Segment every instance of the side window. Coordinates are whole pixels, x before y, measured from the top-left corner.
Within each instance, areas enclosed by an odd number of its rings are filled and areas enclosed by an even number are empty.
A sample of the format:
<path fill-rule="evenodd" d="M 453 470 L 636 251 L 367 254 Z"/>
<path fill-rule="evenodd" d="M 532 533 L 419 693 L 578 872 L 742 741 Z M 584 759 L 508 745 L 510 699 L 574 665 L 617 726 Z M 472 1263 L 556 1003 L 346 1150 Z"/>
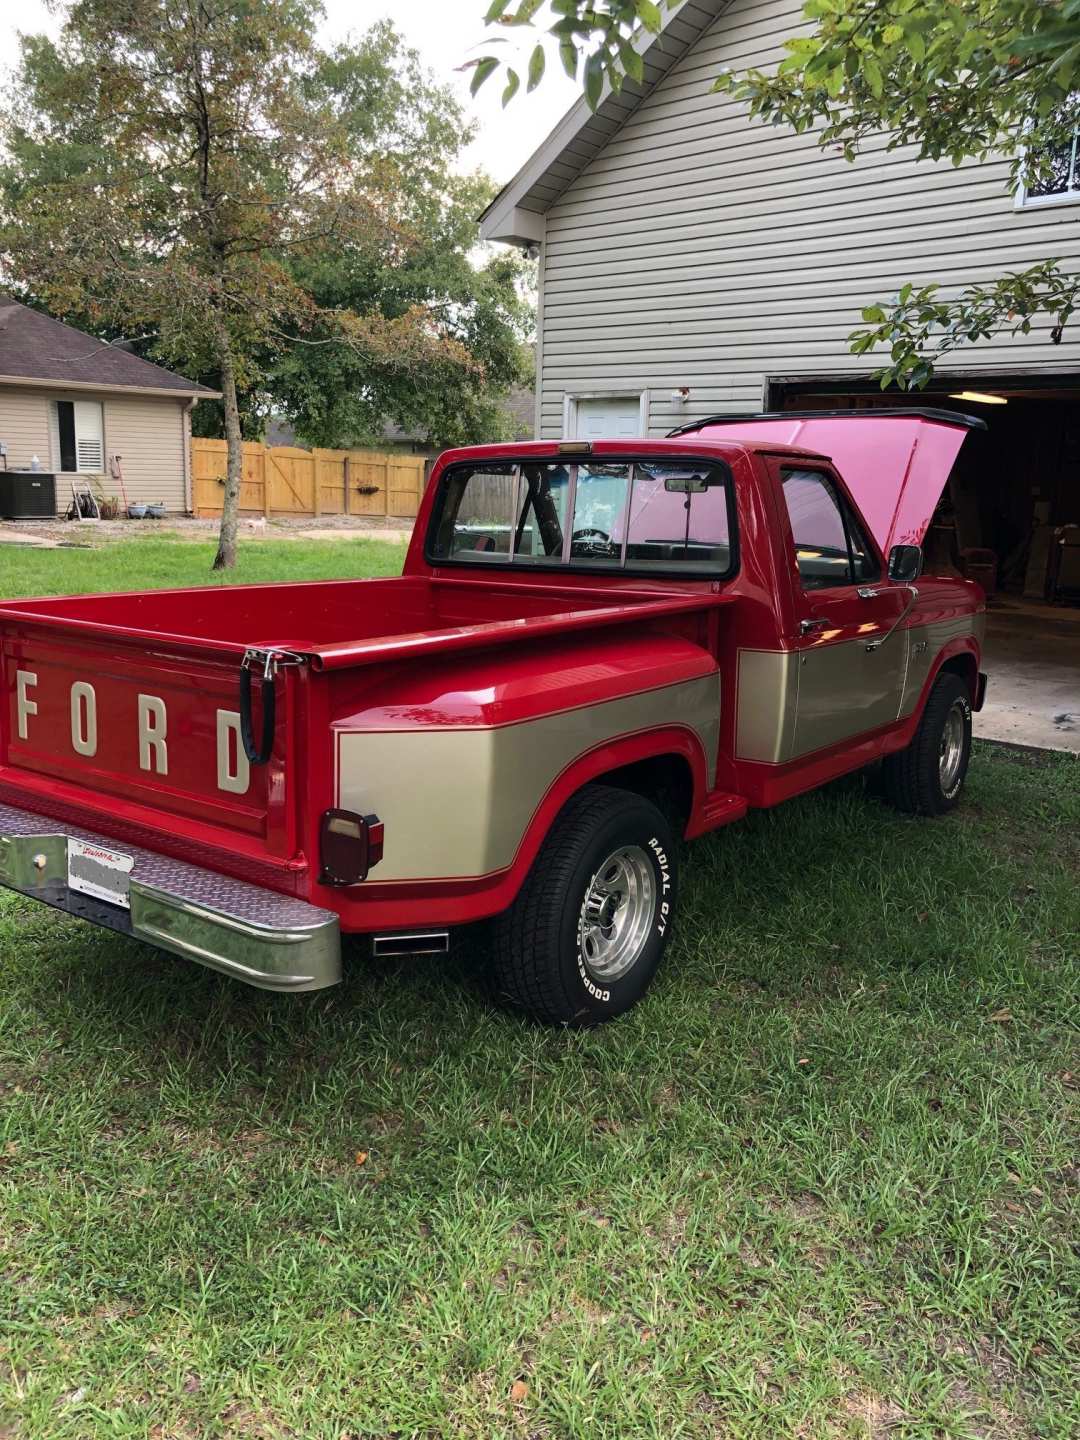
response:
<path fill-rule="evenodd" d="M 843 509 L 851 554 L 854 578 L 856 583 L 865 583 L 880 580 L 880 565 L 858 522 L 845 503 Z"/>
<path fill-rule="evenodd" d="M 843 504 L 826 476 L 814 471 L 787 471 L 782 486 L 793 535 L 799 573 L 805 590 L 832 587 L 874 580 L 879 577 L 879 567 L 873 552 L 847 505 Z"/>

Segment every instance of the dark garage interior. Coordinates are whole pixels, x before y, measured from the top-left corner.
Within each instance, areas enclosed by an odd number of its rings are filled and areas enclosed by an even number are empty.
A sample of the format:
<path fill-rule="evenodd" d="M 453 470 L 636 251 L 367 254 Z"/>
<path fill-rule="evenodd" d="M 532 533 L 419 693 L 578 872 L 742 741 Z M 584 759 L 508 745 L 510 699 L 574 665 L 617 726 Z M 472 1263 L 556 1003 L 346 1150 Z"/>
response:
<path fill-rule="evenodd" d="M 982 374 L 936 377 L 930 388 L 912 395 L 881 391 L 872 380 L 785 378 L 768 383 L 768 409 L 935 407 L 979 416 L 989 428 L 968 436 L 927 539 L 928 563 L 967 574 L 981 583 L 988 595 L 987 667 L 992 675 L 986 710 L 976 726 L 987 737 L 1080 751 L 1080 375 L 1027 377 Z"/>

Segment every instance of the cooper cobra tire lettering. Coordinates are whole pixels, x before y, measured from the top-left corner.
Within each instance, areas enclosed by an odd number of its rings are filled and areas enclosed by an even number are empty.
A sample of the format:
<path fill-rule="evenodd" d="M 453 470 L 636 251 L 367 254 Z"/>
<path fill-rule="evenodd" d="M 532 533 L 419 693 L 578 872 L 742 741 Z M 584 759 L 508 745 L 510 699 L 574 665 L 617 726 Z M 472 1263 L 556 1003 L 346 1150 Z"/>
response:
<path fill-rule="evenodd" d="M 588 974 L 580 948 L 577 953 L 577 961 L 578 969 L 582 982 L 593 998 L 605 1003 L 610 1001 L 610 990 L 602 990 L 595 986 Z"/>

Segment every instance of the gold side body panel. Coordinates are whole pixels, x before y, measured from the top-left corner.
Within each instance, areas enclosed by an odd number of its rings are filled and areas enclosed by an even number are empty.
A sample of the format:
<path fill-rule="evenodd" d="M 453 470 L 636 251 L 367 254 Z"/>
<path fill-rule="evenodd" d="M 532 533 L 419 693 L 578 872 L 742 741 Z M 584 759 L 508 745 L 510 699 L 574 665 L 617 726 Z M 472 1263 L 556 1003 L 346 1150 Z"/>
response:
<path fill-rule="evenodd" d="M 779 764 L 793 755 L 800 669 L 796 652 L 766 651 L 743 649 L 738 654 L 736 756 L 740 759 Z"/>
<path fill-rule="evenodd" d="M 719 738 L 719 674 L 504 726 L 422 727 L 398 731 L 351 731 L 338 733 L 338 806 L 361 813 L 376 812 L 385 823 L 385 852 L 375 877 L 377 882 L 478 877 L 509 867 L 540 802 L 560 773 L 582 755 L 611 739 L 664 726 L 682 725 L 696 732 L 705 752 L 710 789 L 714 785 Z"/>
<path fill-rule="evenodd" d="M 794 757 L 806 755 L 896 721 L 906 673 L 910 631 L 898 630 L 880 648 L 870 651 L 864 638 L 808 648 L 801 652 Z"/>
<path fill-rule="evenodd" d="M 742 760 L 781 764 L 912 715 L 932 668 L 944 647 L 954 639 L 974 635 L 981 645 L 985 622 L 985 614 L 963 614 L 896 632 L 882 647 L 869 652 L 863 639 L 791 651 L 739 651 L 735 756 Z"/>

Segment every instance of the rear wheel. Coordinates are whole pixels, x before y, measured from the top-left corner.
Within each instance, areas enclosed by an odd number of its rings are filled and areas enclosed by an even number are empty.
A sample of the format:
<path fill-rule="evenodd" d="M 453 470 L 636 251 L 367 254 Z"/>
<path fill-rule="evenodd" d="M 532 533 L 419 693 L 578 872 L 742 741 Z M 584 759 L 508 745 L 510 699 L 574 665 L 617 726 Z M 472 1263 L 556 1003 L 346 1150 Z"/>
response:
<path fill-rule="evenodd" d="M 496 984 L 503 999 L 544 1023 L 586 1026 L 602 1022 L 628 1010 L 642 996 L 659 964 L 669 938 L 676 897 L 675 839 L 669 822 L 653 803 L 631 792 L 595 784 L 571 799 L 557 818 L 513 906 L 495 922 L 493 949 Z"/>
<path fill-rule="evenodd" d="M 942 672 L 934 683 L 914 737 L 906 749 L 886 758 L 881 769 L 885 798 L 897 809 L 913 814 L 938 815 L 953 809 L 958 802 L 966 775 L 970 756 L 972 725 L 971 697 L 967 685 L 956 673 Z"/>

